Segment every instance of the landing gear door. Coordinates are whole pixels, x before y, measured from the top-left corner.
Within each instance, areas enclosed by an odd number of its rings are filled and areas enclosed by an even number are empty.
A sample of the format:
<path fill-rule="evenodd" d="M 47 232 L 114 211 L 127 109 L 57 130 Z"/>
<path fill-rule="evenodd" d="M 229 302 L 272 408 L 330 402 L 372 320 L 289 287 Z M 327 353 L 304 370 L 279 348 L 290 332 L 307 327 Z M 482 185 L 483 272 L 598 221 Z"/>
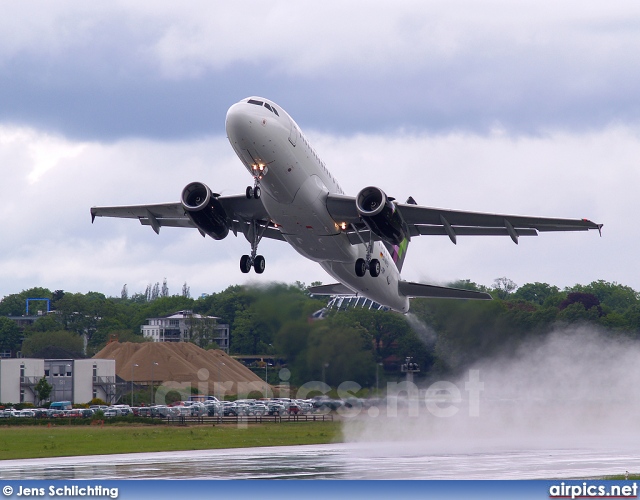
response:
<path fill-rule="evenodd" d="M 290 132 L 289 141 L 295 148 L 296 144 L 298 135 L 298 130 L 296 124 L 292 121 L 294 120 L 290 120 L 291 127 Z"/>

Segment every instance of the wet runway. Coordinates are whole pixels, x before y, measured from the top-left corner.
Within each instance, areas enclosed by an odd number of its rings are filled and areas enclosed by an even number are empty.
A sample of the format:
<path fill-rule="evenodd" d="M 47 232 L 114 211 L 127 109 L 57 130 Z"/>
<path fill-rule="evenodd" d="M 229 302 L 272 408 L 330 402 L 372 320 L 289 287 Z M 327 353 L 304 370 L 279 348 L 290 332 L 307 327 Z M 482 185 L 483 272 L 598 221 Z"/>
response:
<path fill-rule="evenodd" d="M 631 451 L 584 449 L 568 449 L 439 453 L 407 452 L 393 444 L 376 443 L 372 444 L 344 444 L 254 448 L 112 455 L 61 458 L 0 461 L 0 479 L 85 479 L 367 479 L 517 479 L 590 478 L 623 473 L 627 470 L 640 471 L 640 457 Z"/>

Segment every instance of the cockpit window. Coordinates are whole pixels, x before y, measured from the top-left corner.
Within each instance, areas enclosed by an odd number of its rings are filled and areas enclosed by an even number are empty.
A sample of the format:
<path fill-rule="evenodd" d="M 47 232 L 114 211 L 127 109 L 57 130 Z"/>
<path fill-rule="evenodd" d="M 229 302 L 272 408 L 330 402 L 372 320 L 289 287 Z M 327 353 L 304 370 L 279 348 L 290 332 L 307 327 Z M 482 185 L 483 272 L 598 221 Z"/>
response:
<path fill-rule="evenodd" d="M 250 98 L 247 102 L 254 105 L 263 106 L 278 116 L 279 116 L 277 109 L 273 106 L 265 102 L 257 100 L 251 99 Z"/>

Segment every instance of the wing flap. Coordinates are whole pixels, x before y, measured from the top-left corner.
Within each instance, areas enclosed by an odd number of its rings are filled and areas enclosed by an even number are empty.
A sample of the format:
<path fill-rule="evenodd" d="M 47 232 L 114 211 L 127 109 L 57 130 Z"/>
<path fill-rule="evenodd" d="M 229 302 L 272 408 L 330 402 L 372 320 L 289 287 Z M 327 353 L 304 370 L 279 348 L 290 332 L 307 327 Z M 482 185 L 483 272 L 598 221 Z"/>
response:
<path fill-rule="evenodd" d="M 417 297 L 430 298 L 470 299 L 473 300 L 492 300 L 492 297 L 488 293 L 476 291 L 447 287 L 438 286 L 418 283 L 405 281 L 398 282 L 398 290 L 401 295 L 413 298 Z"/>
<path fill-rule="evenodd" d="M 163 218 L 161 219 L 155 219 L 160 227 L 169 227 L 192 228 L 197 228 L 189 219 L 177 219 Z M 145 226 L 153 226 L 153 222 L 148 218 L 140 218 L 140 223 Z"/>
<path fill-rule="evenodd" d="M 508 236 L 509 234 L 506 228 L 465 227 L 455 227 L 454 230 L 456 235 L 467 236 Z M 448 234 L 443 226 L 431 226 L 425 225 L 417 226 L 414 225 L 410 226 L 411 236 L 426 235 L 443 235 L 447 236 Z M 537 229 L 520 228 L 515 230 L 518 236 L 537 236 Z"/>
<path fill-rule="evenodd" d="M 569 231 L 598 229 L 602 226 L 586 219 L 575 219 L 553 218 L 496 214 L 448 210 L 405 204 L 397 204 L 405 221 L 411 225 L 428 225 L 443 226 L 441 216 L 457 231 L 457 226 L 466 227 L 507 228 L 505 221 L 512 225 L 515 229 L 528 228 L 543 231 L 562 230 Z"/>

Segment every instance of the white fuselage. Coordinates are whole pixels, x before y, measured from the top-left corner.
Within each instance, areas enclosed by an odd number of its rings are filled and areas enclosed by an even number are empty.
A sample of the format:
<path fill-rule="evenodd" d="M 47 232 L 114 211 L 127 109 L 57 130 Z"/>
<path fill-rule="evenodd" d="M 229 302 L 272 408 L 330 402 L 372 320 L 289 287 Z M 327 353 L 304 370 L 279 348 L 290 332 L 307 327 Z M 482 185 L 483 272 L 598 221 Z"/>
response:
<path fill-rule="evenodd" d="M 262 166 L 260 184 L 262 192 L 261 199 L 265 208 L 273 222 L 278 225 L 285 240 L 303 256 L 317 262 L 331 275 L 357 293 L 401 312 L 408 312 L 410 299 L 398 293 L 399 272 L 385 246 L 379 241 L 374 243 L 372 255 L 380 261 L 381 267 L 380 275 L 374 278 L 368 274 L 359 278 L 355 273 L 355 260 L 366 256 L 365 244 L 352 245 L 336 221 L 331 218 L 326 206 L 327 194 L 344 194 L 340 186 L 304 136 L 295 122 L 283 109 L 267 99 L 254 97 L 235 104 L 229 109 L 226 119 L 226 130 L 228 138 L 237 155 L 252 175 Z M 270 109 L 257 103 L 268 103 Z"/>

